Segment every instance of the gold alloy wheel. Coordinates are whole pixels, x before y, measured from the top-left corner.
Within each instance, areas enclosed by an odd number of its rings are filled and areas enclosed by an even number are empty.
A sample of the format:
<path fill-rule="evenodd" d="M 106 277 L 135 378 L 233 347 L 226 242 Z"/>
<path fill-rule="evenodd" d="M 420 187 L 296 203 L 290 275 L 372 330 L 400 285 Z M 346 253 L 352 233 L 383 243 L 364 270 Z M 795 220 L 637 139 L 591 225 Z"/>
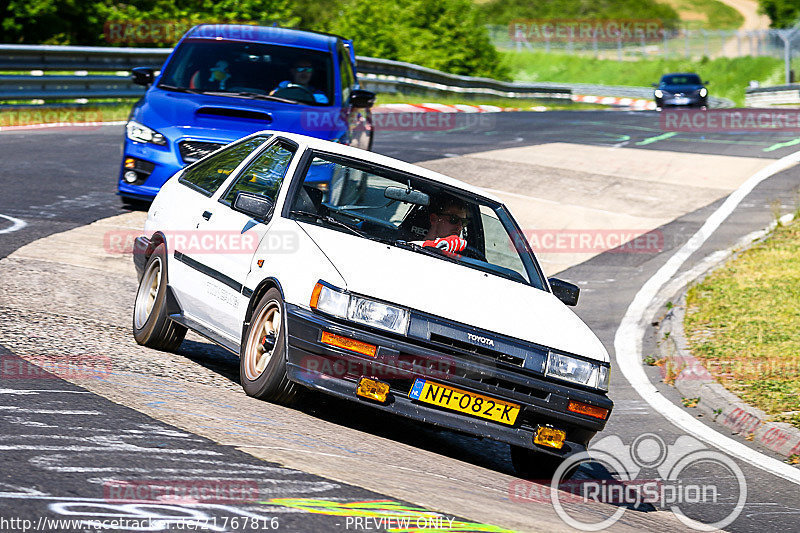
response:
<path fill-rule="evenodd" d="M 144 327 L 154 307 L 160 287 L 161 281 L 162 262 L 160 257 L 156 256 L 143 276 L 139 286 L 135 302 L 134 319 L 135 326 L 139 331 Z"/>
<path fill-rule="evenodd" d="M 280 331 L 282 317 L 280 303 L 275 300 L 271 300 L 263 307 L 254 321 L 247 340 L 244 365 L 245 377 L 253 382 L 261 376 L 273 356 Z"/>

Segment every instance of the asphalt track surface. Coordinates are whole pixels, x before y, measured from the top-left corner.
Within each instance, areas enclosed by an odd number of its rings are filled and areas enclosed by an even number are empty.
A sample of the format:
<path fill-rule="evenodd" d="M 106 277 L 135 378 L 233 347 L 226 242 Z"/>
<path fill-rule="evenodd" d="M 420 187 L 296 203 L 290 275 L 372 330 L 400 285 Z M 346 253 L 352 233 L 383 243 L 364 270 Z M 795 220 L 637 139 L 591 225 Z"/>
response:
<path fill-rule="evenodd" d="M 77 498 L 103 498 L 103 492 L 87 464 L 98 470 L 119 468 L 119 464 L 148 470 L 159 461 L 174 461 L 161 455 L 125 457 L 127 446 L 185 450 L 188 456 L 219 458 L 220 462 L 240 464 L 243 477 L 274 467 L 277 476 L 307 483 L 298 487 L 297 494 L 340 498 L 347 501 L 388 499 L 369 491 L 264 463 L 250 456 L 172 428 L 56 379 L 27 383 L 23 380 L 2 380 L 0 402 L 7 415 L 3 420 L 1 495 L 18 494 L 17 498 L 0 499 L 3 517 L 65 517 L 46 505 L 48 496 L 68 494 Z M 86 130 L 0 133 L 0 214 L 26 221 L 24 229 L 0 235 L 0 259 L 31 241 L 124 212 L 114 192 L 122 128 L 118 126 Z M 792 134 L 683 134 L 664 136 L 654 112 L 590 112 L 506 113 L 491 116 L 492 122 L 448 132 L 380 132 L 374 150 L 415 163 L 493 149 L 554 142 L 777 159 L 794 151 Z M 659 254 L 603 254 L 560 275 L 582 286 L 581 302 L 575 311 L 591 326 L 612 354 L 614 334 L 621 318 L 637 290 L 702 223 L 720 202 L 714 203 L 661 227 L 666 248 Z M 747 480 L 747 506 L 727 531 L 797 530 L 800 519 L 796 485 L 767 474 L 755 466 L 737 462 Z M 765 226 L 773 218 L 771 207 L 777 199 L 785 212 L 795 205 L 800 173 L 792 168 L 769 179 L 757 187 L 726 222 L 682 268 L 688 269 L 712 252 L 733 245 L 741 236 Z M 610 394 L 617 407 L 603 435 L 617 435 L 627 445 L 646 432 L 656 434 L 669 445 L 685 434 L 650 409 L 615 369 Z M 718 505 L 684 506 L 687 514 L 706 519 L 716 514 L 721 518 L 730 511 L 730 499 L 736 493 L 735 480 L 714 466 L 697 466 L 691 479 L 714 479 L 723 495 Z M 287 513 L 285 507 L 277 514 L 283 530 L 328 530 L 343 526 L 340 520 L 303 513 Z M 110 419 L 128 438 L 123 443 L 103 438 Z M 678 393 L 661 384 L 656 369 L 650 369 L 652 381 L 680 406 Z M 652 334 L 645 339 L 645 352 L 656 350 Z M 502 471 L 510 469 L 502 458 L 490 466 Z M 27 445 L 17 434 L 31 434 L 36 445 Z M 54 452 L 64 445 L 76 447 L 69 455 Z M 40 494 L 22 494 L 19 487 L 34 487 Z M 451 436 L 457 454 L 464 437 Z M 655 508 L 645 505 L 628 513 L 647 513 Z M 12 224 L 5 219 L 0 219 L 0 232 Z M 66 404 L 75 415 L 58 414 Z M 4 360 L 14 361 L 13 354 L 3 351 Z M 605 475 L 599 469 L 585 475 Z M 647 479 L 647 469 L 638 479 Z"/>

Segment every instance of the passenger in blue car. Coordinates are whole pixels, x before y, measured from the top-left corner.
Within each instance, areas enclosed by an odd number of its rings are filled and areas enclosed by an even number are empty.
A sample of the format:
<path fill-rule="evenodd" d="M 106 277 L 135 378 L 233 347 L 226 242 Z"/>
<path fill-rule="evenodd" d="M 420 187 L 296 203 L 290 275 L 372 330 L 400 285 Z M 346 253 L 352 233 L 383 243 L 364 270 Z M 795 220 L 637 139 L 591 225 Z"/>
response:
<path fill-rule="evenodd" d="M 310 83 L 314 72 L 314 68 L 310 60 L 301 59 L 296 61 L 290 70 L 292 79 L 280 82 L 278 85 L 270 94 L 276 96 L 292 98 L 292 92 L 297 92 L 304 93 L 313 97 L 313 101 L 318 104 L 328 104 L 329 100 L 325 93 L 314 88 Z M 307 97 L 299 99 L 307 100 Z"/>

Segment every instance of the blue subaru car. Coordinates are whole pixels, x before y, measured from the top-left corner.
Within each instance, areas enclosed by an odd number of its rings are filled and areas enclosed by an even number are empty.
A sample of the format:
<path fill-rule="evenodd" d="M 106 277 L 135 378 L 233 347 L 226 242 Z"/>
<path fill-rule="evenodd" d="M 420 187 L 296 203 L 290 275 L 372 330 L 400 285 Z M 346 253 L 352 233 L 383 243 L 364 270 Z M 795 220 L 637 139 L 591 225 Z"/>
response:
<path fill-rule="evenodd" d="M 365 149 L 371 149 L 373 132 L 371 110 L 376 95 L 359 88 L 352 41 L 334 35 L 272 27 L 241 25 L 199 25 L 187 32 L 169 56 L 159 74 L 145 67 L 133 69 L 133 81 L 148 87 L 146 94 L 134 105 L 127 124 L 117 192 L 125 202 L 153 199 L 165 181 L 177 171 L 229 143 L 257 131 L 268 129 L 304 134 Z M 327 179 L 322 171 L 319 180 Z"/>

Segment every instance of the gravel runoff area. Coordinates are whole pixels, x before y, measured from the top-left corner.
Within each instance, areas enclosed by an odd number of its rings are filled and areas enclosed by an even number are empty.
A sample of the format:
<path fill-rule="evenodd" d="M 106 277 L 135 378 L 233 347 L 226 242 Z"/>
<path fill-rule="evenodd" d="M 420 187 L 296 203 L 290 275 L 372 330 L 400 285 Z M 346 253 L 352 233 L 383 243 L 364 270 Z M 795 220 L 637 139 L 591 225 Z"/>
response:
<path fill-rule="evenodd" d="M 673 384 L 684 398 L 684 406 L 698 410 L 698 415 L 710 418 L 735 434 L 740 434 L 766 448 L 787 458 L 787 462 L 796 463 L 800 453 L 800 429 L 791 424 L 783 422 L 777 417 L 747 403 L 728 389 L 739 392 L 748 390 L 756 376 L 751 374 L 749 381 L 734 380 L 730 374 L 720 374 L 718 370 L 727 368 L 731 365 L 719 365 L 719 361 L 693 355 L 703 343 L 724 341 L 715 339 L 711 330 L 704 335 L 698 335 L 698 328 L 694 327 L 694 334 L 688 338 L 684 327 L 686 322 L 688 289 L 702 283 L 703 279 L 723 269 L 735 268 L 737 257 L 764 242 L 775 228 L 774 224 L 763 230 L 746 236 L 730 249 L 714 253 L 706 259 L 705 264 L 673 299 L 674 305 L 669 308 L 658 325 L 660 354 L 663 358 L 660 364 L 664 381 Z M 747 365 L 758 365 L 758 354 L 745 354 L 745 358 L 755 356 Z M 781 225 L 792 221 L 792 214 L 780 219 Z M 740 347 L 737 343 L 737 351 L 747 352 L 747 346 Z M 761 381 L 766 381 L 767 374 L 763 373 Z M 689 309 L 689 313 L 697 313 L 698 309 Z M 781 379 L 773 373 L 772 378 Z M 716 298 L 723 297 L 717 293 Z"/>

